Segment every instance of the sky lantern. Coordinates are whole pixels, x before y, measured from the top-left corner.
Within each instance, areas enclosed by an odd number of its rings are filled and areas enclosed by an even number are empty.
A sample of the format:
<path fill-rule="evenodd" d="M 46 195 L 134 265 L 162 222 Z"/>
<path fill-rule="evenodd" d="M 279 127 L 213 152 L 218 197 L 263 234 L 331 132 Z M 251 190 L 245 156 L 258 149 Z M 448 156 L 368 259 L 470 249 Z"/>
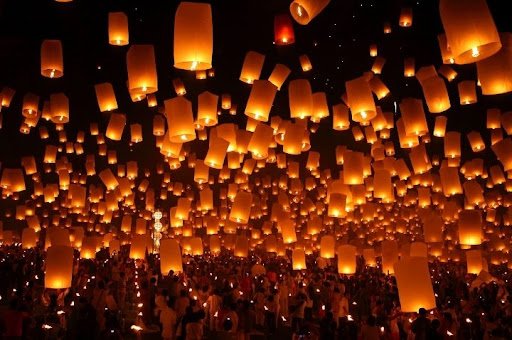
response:
<path fill-rule="evenodd" d="M 344 244 L 337 247 L 338 271 L 339 274 L 347 275 L 351 275 L 355 274 L 356 270 L 356 246 L 348 244 Z"/>
<path fill-rule="evenodd" d="M 113 140 L 117 141 L 121 140 L 124 128 L 126 124 L 126 115 L 118 113 L 112 113 L 110 117 L 105 136 Z"/>
<path fill-rule="evenodd" d="M 213 126 L 217 124 L 217 111 L 219 96 L 207 91 L 200 93 L 198 99 L 198 107 L 197 122 L 202 126 Z"/>
<path fill-rule="evenodd" d="M 289 14 L 285 13 L 283 14 L 279 14 L 274 17 L 274 41 L 276 45 L 287 45 L 295 43 L 295 36 L 292 22 Z"/>
<path fill-rule="evenodd" d="M 165 111 L 167 116 L 169 140 L 174 143 L 184 143 L 196 139 L 196 135 L 194 127 L 194 122 L 192 108 L 192 103 L 184 97 L 179 96 L 165 101 Z"/>
<path fill-rule="evenodd" d="M 306 25 L 314 18 L 329 4 L 330 0 L 294 0 L 290 5 L 290 12 L 292 16 L 296 22 L 302 25 Z"/>
<path fill-rule="evenodd" d="M 306 255 L 304 250 L 302 249 L 297 249 L 299 248 L 292 250 L 292 266 L 293 270 L 305 270 L 306 268 Z"/>
<path fill-rule="evenodd" d="M 138 95 L 144 95 L 156 92 L 158 88 L 156 65 L 154 50 L 153 45 L 131 45 L 127 52 L 126 59 L 128 74 L 128 86 L 130 93 Z"/>
<path fill-rule="evenodd" d="M 245 258 L 248 256 L 249 252 L 249 240 L 247 237 L 240 235 L 239 234 L 236 238 L 235 242 L 234 251 L 234 256 L 238 257 Z"/>
<path fill-rule="evenodd" d="M 49 247 L 46 254 L 45 282 L 45 288 L 56 289 L 62 289 L 71 287 L 73 264 L 73 248 L 66 246 L 54 245 Z"/>
<path fill-rule="evenodd" d="M 459 212 L 458 229 L 459 243 L 463 245 L 480 245 L 482 242 L 482 213 L 478 210 L 463 210 Z"/>
<path fill-rule="evenodd" d="M 482 270 L 483 268 L 483 260 L 482 253 L 480 249 L 475 249 L 473 250 L 469 250 L 465 251 L 466 260 L 467 272 L 467 273 L 472 274 L 478 275 Z"/>
<path fill-rule="evenodd" d="M 311 116 L 313 113 L 313 95 L 312 91 L 311 86 L 308 80 L 304 79 L 297 79 L 290 82 L 288 86 L 288 97 L 290 109 L 290 118 L 303 118 Z"/>
<path fill-rule="evenodd" d="M 265 58 L 265 55 L 253 51 L 249 51 L 246 55 L 243 64 L 240 76 L 240 80 L 251 85 L 255 80 L 259 79 L 264 62 Z"/>
<path fill-rule="evenodd" d="M 174 239 L 168 238 L 161 241 L 160 250 L 160 268 L 162 275 L 166 276 L 171 270 L 175 273 L 179 273 L 183 272 L 183 268 L 181 251 L 179 243 Z"/>
<path fill-rule="evenodd" d="M 280 90 L 282 86 L 288 77 L 291 71 L 290 68 L 283 64 L 276 64 L 271 74 L 268 79 L 271 83 L 277 87 L 277 90 Z"/>
<path fill-rule="evenodd" d="M 398 293 L 401 307 L 401 311 L 410 313 L 417 312 L 420 308 L 424 308 L 428 310 L 436 308 L 436 302 L 429 271 L 427 257 L 411 257 L 409 258 L 398 261 L 394 266 L 395 275 L 397 282 Z"/>
<path fill-rule="evenodd" d="M 370 87 L 368 83 L 364 77 L 360 77 L 349 81 L 345 83 L 349 105 L 352 117 L 352 120 L 362 123 L 368 122 L 376 116 L 376 107 Z"/>
<path fill-rule="evenodd" d="M 413 11 L 411 7 L 402 7 L 400 13 L 399 22 L 399 26 L 404 27 L 404 28 L 411 27 L 413 22 Z"/>
<path fill-rule="evenodd" d="M 442 0 L 439 5 L 439 9 L 442 23 L 445 30 L 446 38 L 456 64 L 464 64 L 473 63 L 484 59 L 498 52 L 502 46 L 494 21 L 485 0 L 474 0 L 469 2 L 465 0 Z"/>
<path fill-rule="evenodd" d="M 174 27 L 174 67 L 181 69 L 194 71 L 212 69 L 213 39 L 213 29 L 211 5 L 206 3 L 180 2 L 176 11 Z"/>
<path fill-rule="evenodd" d="M 312 70 L 312 65 L 308 55 L 304 54 L 299 56 L 299 60 L 303 72 L 307 72 L 311 70 Z"/>
<path fill-rule="evenodd" d="M 108 30 L 109 44 L 117 46 L 124 46 L 129 44 L 129 35 L 128 18 L 125 13 L 121 12 L 110 12 L 108 16 Z"/>
<path fill-rule="evenodd" d="M 384 274 L 390 275 L 394 275 L 394 263 L 398 261 L 398 243 L 394 240 L 384 240 L 381 245 L 382 249 L 382 270 Z"/>
<path fill-rule="evenodd" d="M 146 235 L 133 235 L 131 239 L 129 258 L 136 260 L 140 260 L 145 259 L 146 247 L 147 246 Z"/>
<path fill-rule="evenodd" d="M 477 102 L 476 87 L 475 82 L 471 80 L 466 80 L 468 81 L 462 81 L 458 83 L 458 87 L 460 103 L 461 105 L 465 105 L 472 104 Z"/>
<path fill-rule="evenodd" d="M 436 75 L 437 76 L 429 77 L 421 82 L 424 96 L 426 102 L 430 113 L 439 113 L 443 112 L 447 110 L 451 107 L 450 101 L 445 82 L 442 78 Z"/>
<path fill-rule="evenodd" d="M 428 127 L 423 108 L 423 104 L 422 100 L 418 99 L 410 98 L 403 98 L 400 104 L 400 110 L 401 112 L 406 134 L 409 135 L 414 135 L 421 136 L 428 133 Z"/>
<path fill-rule="evenodd" d="M 261 123 L 257 125 L 255 130 L 251 137 L 248 145 L 247 150 L 252 153 L 252 156 L 256 159 L 264 159 L 268 157 L 268 150 L 273 138 L 273 129 L 269 126 L 265 124 Z"/>
<path fill-rule="evenodd" d="M 95 85 L 95 91 L 98 104 L 99 108 L 101 112 L 111 111 L 117 109 L 118 107 L 117 101 L 115 95 L 112 84 L 108 83 L 103 83 Z"/>
<path fill-rule="evenodd" d="M 255 80 L 252 86 L 248 101 L 246 107 L 245 111 L 245 115 L 259 121 L 267 122 L 277 90 L 276 86 L 267 80 Z"/>
<path fill-rule="evenodd" d="M 360 152 L 353 151 L 347 150 L 344 154 L 343 177 L 344 184 L 355 185 L 364 183 L 363 165 L 364 159 L 364 154 Z"/>
<path fill-rule="evenodd" d="M 350 127 L 349 114 L 349 108 L 345 105 L 341 103 L 340 104 L 334 105 L 332 111 L 333 109 L 333 129 L 339 131 L 345 130 L 349 128 Z"/>
<path fill-rule="evenodd" d="M 48 78 L 59 78 L 63 76 L 64 70 L 62 44 L 60 40 L 44 40 L 41 46 L 41 75 Z"/>
<path fill-rule="evenodd" d="M 69 122 L 69 101 L 67 96 L 63 93 L 56 93 L 50 95 L 50 100 L 51 118 L 52 122 L 57 123 L 64 124 Z"/>
<path fill-rule="evenodd" d="M 31 228 L 24 228 L 22 231 L 21 243 L 23 249 L 29 249 L 33 248 L 37 246 L 38 236 L 35 229 Z"/>
<path fill-rule="evenodd" d="M 331 235 L 324 235 L 320 240 L 320 256 L 323 258 L 328 258 L 326 259 L 334 258 L 335 256 L 335 240 L 333 236 Z"/>
<path fill-rule="evenodd" d="M 229 216 L 229 220 L 240 224 L 244 224 L 248 223 L 250 214 L 251 207 L 253 199 L 252 194 L 248 192 L 244 191 L 238 191 L 234 199 L 233 205 Z"/>
<path fill-rule="evenodd" d="M 414 77 L 415 75 L 415 59 L 411 57 L 409 57 L 404 59 L 404 76 L 407 77 Z"/>
<path fill-rule="evenodd" d="M 481 60 L 477 62 L 477 71 L 478 79 L 480 83 L 483 95 L 493 95 L 507 93 L 512 91 L 512 64 L 511 60 L 512 52 L 512 34 L 508 33 L 501 33 L 500 35 L 502 46 L 501 50 L 488 58 Z"/>

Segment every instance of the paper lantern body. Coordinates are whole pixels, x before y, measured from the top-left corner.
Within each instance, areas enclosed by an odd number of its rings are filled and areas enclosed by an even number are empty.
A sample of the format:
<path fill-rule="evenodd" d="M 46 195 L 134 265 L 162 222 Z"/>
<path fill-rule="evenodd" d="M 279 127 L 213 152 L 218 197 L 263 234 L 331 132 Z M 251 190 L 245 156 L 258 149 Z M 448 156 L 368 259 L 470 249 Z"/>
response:
<path fill-rule="evenodd" d="M 146 250 L 147 242 L 146 235 L 133 235 L 131 240 L 129 257 L 132 259 L 137 260 L 145 259 Z"/>
<path fill-rule="evenodd" d="M 129 92 L 138 95 L 144 95 L 156 92 L 158 88 L 156 65 L 154 50 L 153 45 L 131 45 L 127 53 L 126 60 L 128 75 L 128 84 Z"/>
<path fill-rule="evenodd" d="M 400 303 L 402 312 L 418 312 L 419 308 L 424 308 L 428 310 L 436 308 L 436 303 L 428 266 L 427 258 L 421 257 L 410 257 L 410 258 L 398 261 L 394 266 Z"/>
<path fill-rule="evenodd" d="M 351 275 L 355 274 L 356 270 L 356 247 L 348 244 L 344 244 L 339 246 L 337 250 L 338 258 L 338 273 L 347 275 Z M 368 265 L 368 260 L 367 263 Z"/>
<path fill-rule="evenodd" d="M 459 243 L 463 245 L 480 245 L 482 242 L 482 213 L 478 210 L 463 210 L 459 212 L 458 230 L 459 238 Z"/>
<path fill-rule="evenodd" d="M 110 12 L 108 18 L 108 26 L 109 44 L 117 46 L 124 46 L 129 44 L 129 35 L 128 18 L 125 13 L 121 12 Z"/>
<path fill-rule="evenodd" d="M 160 252 L 160 267 L 162 275 L 167 275 L 171 270 L 175 273 L 179 273 L 183 272 L 183 268 L 181 251 L 179 243 L 174 239 L 164 239 L 161 241 Z"/>
<path fill-rule="evenodd" d="M 64 72 L 62 45 L 60 40 L 44 40 L 41 47 L 41 73 L 44 77 L 53 78 L 59 78 L 63 76 Z"/>
<path fill-rule="evenodd" d="M 174 68 L 196 71 L 201 70 L 206 70 L 212 68 L 213 38 L 213 28 L 211 6 L 205 3 L 181 2 L 178 6 L 175 17 L 174 32 Z"/>
<path fill-rule="evenodd" d="M 292 22 L 290 16 L 286 14 L 275 15 L 274 22 L 274 41 L 276 45 L 287 45 L 295 43 L 295 36 Z"/>
<path fill-rule="evenodd" d="M 45 288 L 56 289 L 62 289 L 71 287 L 73 267 L 73 247 L 58 245 L 53 245 L 48 248 L 46 256 L 45 281 Z"/>
<path fill-rule="evenodd" d="M 306 269 L 306 258 L 305 253 L 303 249 L 294 249 L 292 253 L 292 266 L 293 270 L 302 270 Z"/>
<path fill-rule="evenodd" d="M 306 25 L 315 17 L 329 4 L 330 0 L 294 0 L 290 5 L 290 12 L 292 16 L 296 22 L 302 25 Z"/>

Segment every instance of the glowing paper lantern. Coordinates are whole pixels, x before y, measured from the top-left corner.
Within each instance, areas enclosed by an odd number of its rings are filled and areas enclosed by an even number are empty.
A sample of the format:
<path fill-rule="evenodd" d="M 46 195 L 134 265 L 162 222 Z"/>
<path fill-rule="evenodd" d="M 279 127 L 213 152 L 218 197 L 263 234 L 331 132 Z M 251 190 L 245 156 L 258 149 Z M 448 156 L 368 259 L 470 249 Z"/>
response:
<path fill-rule="evenodd" d="M 313 112 L 313 95 L 312 91 L 311 86 L 308 80 L 304 79 L 297 79 L 289 82 L 288 88 L 290 112 L 290 118 L 303 118 L 311 116 Z"/>
<path fill-rule="evenodd" d="M 274 17 L 274 41 L 276 45 L 287 45 L 295 43 L 295 37 L 292 22 L 288 14 L 281 14 Z"/>
<path fill-rule="evenodd" d="M 458 229 L 459 243 L 463 245 L 480 245 L 482 242 L 482 213 L 478 210 L 463 210 L 459 212 Z"/>
<path fill-rule="evenodd" d="M 126 117 L 124 114 L 112 113 L 110 117 L 105 136 L 112 140 L 118 141 L 121 140 L 124 128 L 126 124 Z"/>
<path fill-rule="evenodd" d="M 237 236 L 235 242 L 234 252 L 234 256 L 238 257 L 245 258 L 248 256 L 249 248 L 249 240 L 247 237 L 243 236 Z"/>
<path fill-rule="evenodd" d="M 325 235 L 321 238 L 320 243 L 320 256 L 323 258 L 334 258 L 335 256 L 335 240 L 333 236 L 329 235 Z"/>
<path fill-rule="evenodd" d="M 474 0 L 469 2 L 464 0 L 440 0 L 439 9 L 442 23 L 446 33 L 447 41 L 454 58 L 456 64 L 466 64 L 476 62 L 484 59 L 498 52 L 502 46 L 499 35 L 496 29 L 494 21 L 485 0 Z"/>
<path fill-rule="evenodd" d="M 244 224 L 248 223 L 249 219 L 252 202 L 252 194 L 248 192 L 243 191 L 239 191 L 236 195 L 234 199 L 233 205 L 229 216 L 229 220 L 233 222 Z"/>
<path fill-rule="evenodd" d="M 128 73 L 128 86 L 130 93 L 138 95 L 144 95 L 156 92 L 158 89 L 157 75 L 154 48 L 152 45 L 131 45 L 126 56 L 126 61 Z"/>
<path fill-rule="evenodd" d="M 192 103 L 185 98 L 180 96 L 165 101 L 165 110 L 167 118 L 169 140 L 174 143 L 184 143 L 195 139 L 196 137 L 194 126 L 192 107 Z"/>
<path fill-rule="evenodd" d="M 117 109 L 118 107 L 117 101 L 115 95 L 112 84 L 108 83 L 103 83 L 95 85 L 95 91 L 98 104 L 99 108 L 101 112 L 110 111 Z"/>
<path fill-rule="evenodd" d="M 62 124 L 69 122 L 69 101 L 67 97 L 64 93 L 58 93 L 54 94 L 50 94 L 50 98 L 51 118 L 52 122 Z"/>
<path fill-rule="evenodd" d="M 343 244 L 345 245 L 341 245 L 337 248 L 338 262 L 338 274 L 351 275 L 355 274 L 356 270 L 356 247 L 348 244 Z"/>
<path fill-rule="evenodd" d="M 430 113 L 439 113 L 448 110 L 451 106 L 445 82 L 442 78 L 437 76 L 433 76 L 426 79 L 422 81 L 422 86 L 424 97 L 428 107 Z"/>
<path fill-rule="evenodd" d="M 44 40 L 41 47 L 41 73 L 44 77 L 53 78 L 59 78 L 63 76 L 64 72 L 63 58 L 62 45 L 60 40 Z"/>
<path fill-rule="evenodd" d="M 38 237 L 35 229 L 31 228 L 24 228 L 22 232 L 21 245 L 22 243 L 22 249 L 29 249 L 33 248 L 37 246 L 37 243 Z"/>
<path fill-rule="evenodd" d="M 306 268 L 306 258 L 305 253 L 303 249 L 294 249 L 292 252 L 292 266 L 293 270 L 305 270 Z"/>
<path fill-rule="evenodd" d="M 460 103 L 461 105 L 465 105 L 472 104 L 477 102 L 476 88 L 475 83 L 474 81 L 469 80 L 467 81 L 462 81 L 458 83 L 458 87 Z"/>
<path fill-rule="evenodd" d="M 45 275 L 45 288 L 56 289 L 62 289 L 71 287 L 73 267 L 73 247 L 58 245 L 54 245 L 47 248 Z"/>
<path fill-rule="evenodd" d="M 329 4 L 330 0 L 294 0 L 290 5 L 290 12 L 292 16 L 296 22 L 302 25 L 306 25 L 314 18 Z"/>
<path fill-rule="evenodd" d="M 411 258 L 400 260 L 394 265 L 395 275 L 397 281 L 397 285 L 401 309 L 404 312 L 418 312 L 419 308 L 424 308 L 428 310 L 436 308 L 436 303 L 428 266 L 427 258 L 421 257 L 409 257 Z"/>
<path fill-rule="evenodd" d="M 213 28 L 211 8 L 210 4 L 204 3 L 182 2 L 178 5 L 175 17 L 174 32 L 174 67 L 187 70 L 206 70 L 212 68 L 213 38 Z"/>
<path fill-rule="evenodd" d="M 503 94 L 512 91 L 512 64 L 511 60 L 512 50 L 512 34 L 508 33 L 502 33 L 500 34 L 502 46 L 501 50 L 495 54 L 487 58 L 477 62 L 477 74 L 482 90 L 482 94 L 487 95 Z"/>
<path fill-rule="evenodd" d="M 129 257 L 132 259 L 137 260 L 141 260 L 145 258 L 146 248 L 147 243 L 146 236 L 147 235 L 133 235 L 131 240 Z"/>
<path fill-rule="evenodd" d="M 474 250 L 469 250 L 465 251 L 466 259 L 467 273 L 472 274 L 477 274 L 477 275 L 482 271 L 483 267 L 483 261 L 482 254 L 480 249 L 476 249 Z"/>
<path fill-rule="evenodd" d="M 226 155 L 229 146 L 229 142 L 219 137 L 214 136 L 209 138 L 209 145 L 208 152 L 204 160 L 205 164 L 212 168 L 218 169 L 222 169 L 222 168 Z"/>
<path fill-rule="evenodd" d="M 398 245 L 396 241 L 392 240 L 384 240 L 382 243 L 382 269 L 383 273 L 390 275 L 394 275 L 394 265 L 398 260 Z"/>
<path fill-rule="evenodd" d="M 166 276 L 171 270 L 175 273 L 179 273 L 183 272 L 183 268 L 181 251 L 179 243 L 174 239 L 162 239 L 160 247 L 160 268 L 162 275 Z"/>
<path fill-rule="evenodd" d="M 309 57 L 305 54 L 299 56 L 299 61 L 301 65 L 303 72 L 307 72 L 311 70 L 312 70 L 312 65 Z"/>
<path fill-rule="evenodd" d="M 207 91 L 205 91 L 198 96 L 198 110 L 197 123 L 202 126 L 213 126 L 217 124 L 217 109 L 219 97 L 216 95 Z"/>
<path fill-rule="evenodd" d="M 110 12 L 108 16 L 108 25 L 109 45 L 124 46 L 129 44 L 129 37 L 128 18 L 125 13 L 121 12 Z"/>
<path fill-rule="evenodd" d="M 345 83 L 349 105 L 353 120 L 361 123 L 368 122 L 376 116 L 376 109 L 375 104 L 369 84 L 364 77 L 360 77 L 349 81 Z"/>
<path fill-rule="evenodd" d="M 408 27 L 412 26 L 413 18 L 413 13 L 412 8 L 408 7 L 402 7 L 401 10 L 399 20 L 399 26 L 404 27 Z"/>
<path fill-rule="evenodd" d="M 251 90 L 247 103 L 245 111 L 245 115 L 259 121 L 267 122 L 277 90 L 276 86 L 267 80 L 256 80 L 253 84 Z"/>
<path fill-rule="evenodd" d="M 242 68 L 240 77 L 239 79 L 245 83 L 252 84 L 255 80 L 259 79 L 265 58 L 265 56 L 259 53 L 252 51 L 250 51 L 246 54 Z"/>
<path fill-rule="evenodd" d="M 282 85 L 283 85 L 289 75 L 291 71 L 286 65 L 280 64 L 276 64 L 271 74 L 268 79 L 271 83 L 277 87 L 277 90 L 280 90 Z"/>

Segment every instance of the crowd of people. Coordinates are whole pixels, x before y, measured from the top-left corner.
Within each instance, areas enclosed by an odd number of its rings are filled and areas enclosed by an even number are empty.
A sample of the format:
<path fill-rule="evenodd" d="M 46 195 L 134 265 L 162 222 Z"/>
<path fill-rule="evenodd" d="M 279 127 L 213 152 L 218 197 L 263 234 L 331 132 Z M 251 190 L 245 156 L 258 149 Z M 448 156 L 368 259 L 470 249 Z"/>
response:
<path fill-rule="evenodd" d="M 300 339 L 512 339 L 512 297 L 509 293 L 511 276 L 505 266 L 492 266 L 491 273 L 497 279 L 472 286 L 476 275 L 465 274 L 465 264 L 461 262 L 430 262 L 430 269 L 438 308 L 428 311 L 421 309 L 416 313 L 405 313 L 400 310 L 399 296 L 394 276 L 383 274 L 379 268 L 365 266 L 363 258 L 359 259 L 357 275 L 349 276 L 338 275 L 335 265 L 309 256 L 307 270 L 292 271 L 289 258 L 255 252 L 248 258 L 237 258 L 227 252 L 216 256 L 184 257 L 184 272 L 160 274 L 158 256 L 149 254 L 146 261 L 136 261 L 129 259 L 124 251 L 112 257 L 105 251 L 99 252 L 95 260 L 76 260 L 72 284 L 69 289 L 53 290 L 44 288 L 44 254 L 38 250 L 22 250 L 15 246 L 0 249 L 0 332 L 5 338 L 18 337 L 29 339 L 100 339 L 104 338 L 225 339 L 289 338 Z"/>

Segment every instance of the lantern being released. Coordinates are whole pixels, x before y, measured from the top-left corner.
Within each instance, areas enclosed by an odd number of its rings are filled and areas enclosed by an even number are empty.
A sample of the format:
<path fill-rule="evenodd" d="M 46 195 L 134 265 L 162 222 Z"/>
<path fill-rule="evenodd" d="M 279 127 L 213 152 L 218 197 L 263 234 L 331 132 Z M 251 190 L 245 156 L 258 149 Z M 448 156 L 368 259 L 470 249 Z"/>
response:
<path fill-rule="evenodd" d="M 418 312 L 419 308 L 424 308 L 428 310 L 436 307 L 436 303 L 428 266 L 427 258 L 423 257 L 409 257 L 411 258 L 401 260 L 394 264 L 394 269 L 396 278 L 399 297 L 402 312 Z"/>
<path fill-rule="evenodd" d="M 73 266 L 73 248 L 66 246 L 55 245 L 49 247 L 47 251 L 46 258 L 45 284 L 45 288 L 58 289 L 69 288 L 71 285 Z"/>

